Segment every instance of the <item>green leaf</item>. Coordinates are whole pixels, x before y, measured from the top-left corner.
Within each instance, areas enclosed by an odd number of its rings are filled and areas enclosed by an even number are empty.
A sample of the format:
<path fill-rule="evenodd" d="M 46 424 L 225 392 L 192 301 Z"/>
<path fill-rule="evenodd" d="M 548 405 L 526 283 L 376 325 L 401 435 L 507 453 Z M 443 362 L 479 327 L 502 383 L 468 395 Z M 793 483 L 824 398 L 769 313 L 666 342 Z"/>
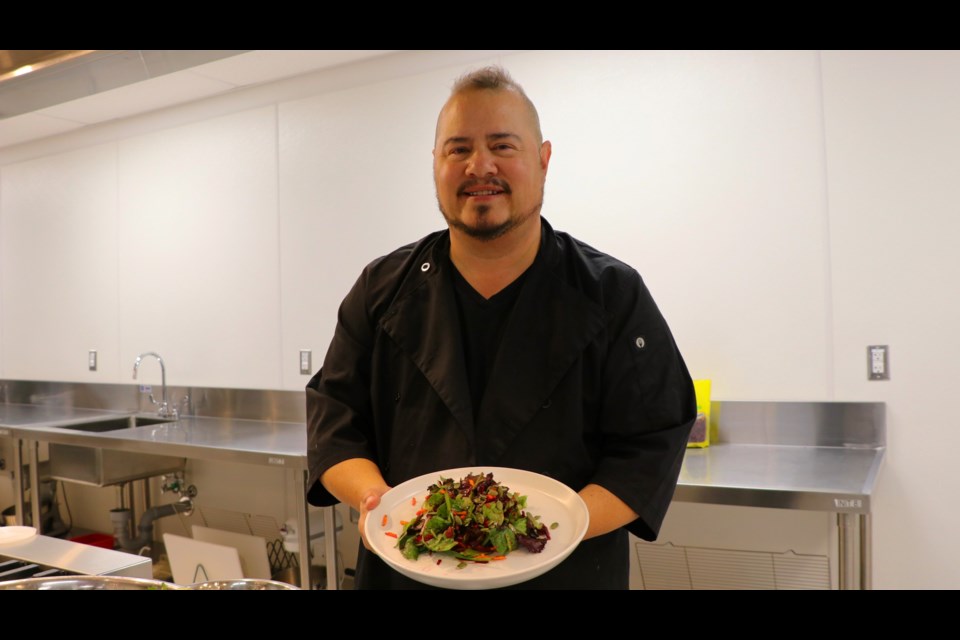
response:
<path fill-rule="evenodd" d="M 444 494 L 445 504 L 438 509 L 438 515 L 441 515 L 440 511 L 445 509 L 445 514 L 447 515 L 442 516 L 449 518 L 453 509 L 451 507 L 451 503 L 449 493 Z"/>
<path fill-rule="evenodd" d="M 491 535 L 490 539 L 496 550 L 499 555 L 505 555 L 511 551 L 516 549 L 518 545 L 515 534 L 508 528 L 504 528 L 498 530 Z"/>
<path fill-rule="evenodd" d="M 402 555 L 409 560 L 417 560 L 420 552 L 413 537 L 408 537 L 405 542 L 405 543 L 401 548 Z"/>
<path fill-rule="evenodd" d="M 511 523 L 518 533 L 526 535 L 527 533 L 527 522 L 526 518 L 518 518 L 515 522 Z"/>
<path fill-rule="evenodd" d="M 451 550 L 457 543 L 456 539 L 452 537 L 447 539 L 443 534 L 430 539 L 424 543 L 427 548 L 436 552 L 442 552 Z"/>
<path fill-rule="evenodd" d="M 438 516 L 434 516 L 427 522 L 424 528 L 424 532 L 429 532 L 438 535 L 442 535 L 445 530 L 449 527 L 451 523 L 449 519 L 442 518 Z"/>
<path fill-rule="evenodd" d="M 501 503 L 497 502 L 486 503 L 482 508 L 481 513 L 485 521 L 489 521 L 490 526 L 498 526 L 502 524 L 504 520 L 503 508 Z"/>

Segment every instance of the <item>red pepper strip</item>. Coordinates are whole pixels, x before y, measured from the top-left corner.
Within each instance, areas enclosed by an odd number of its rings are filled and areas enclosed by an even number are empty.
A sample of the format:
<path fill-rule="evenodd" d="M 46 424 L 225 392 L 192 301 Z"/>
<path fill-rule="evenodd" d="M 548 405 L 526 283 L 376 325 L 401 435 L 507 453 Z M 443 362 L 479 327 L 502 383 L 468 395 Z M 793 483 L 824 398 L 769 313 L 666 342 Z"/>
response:
<path fill-rule="evenodd" d="M 407 521 L 401 520 L 400 522 L 401 526 L 405 526 L 407 525 L 409 521 Z"/>
<path fill-rule="evenodd" d="M 421 509 L 417 511 L 415 515 L 420 516 L 418 515 L 423 515 L 426 511 L 423 509 Z"/>
<path fill-rule="evenodd" d="M 411 505 L 416 505 L 417 503 L 417 501 L 415 497 L 412 497 L 411 500 Z"/>
<path fill-rule="evenodd" d="M 507 557 L 502 555 L 500 556 L 495 556 L 491 559 L 495 561 L 500 560 L 505 560 L 506 558 Z"/>
<path fill-rule="evenodd" d="M 384 527 L 387 525 L 388 518 L 387 515 L 383 515 L 381 523 L 381 526 Z"/>
<path fill-rule="evenodd" d="M 396 533 L 392 532 L 385 532 L 385 535 L 394 538 L 398 538 L 398 536 Z"/>

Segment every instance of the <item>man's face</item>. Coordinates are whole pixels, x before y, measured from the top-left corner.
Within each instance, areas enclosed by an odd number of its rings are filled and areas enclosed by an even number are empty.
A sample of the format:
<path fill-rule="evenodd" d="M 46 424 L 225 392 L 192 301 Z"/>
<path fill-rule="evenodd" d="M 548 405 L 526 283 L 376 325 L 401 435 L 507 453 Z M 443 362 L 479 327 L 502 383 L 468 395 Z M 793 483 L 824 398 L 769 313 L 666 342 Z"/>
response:
<path fill-rule="evenodd" d="M 447 102 L 439 118 L 434 153 L 434 176 L 440 210 L 450 226 L 476 238 L 492 240 L 519 226 L 539 212 L 542 204 L 544 183 L 550 156 L 550 142 L 539 143 L 532 113 L 522 98 L 512 90 L 467 90 L 454 96 Z"/>

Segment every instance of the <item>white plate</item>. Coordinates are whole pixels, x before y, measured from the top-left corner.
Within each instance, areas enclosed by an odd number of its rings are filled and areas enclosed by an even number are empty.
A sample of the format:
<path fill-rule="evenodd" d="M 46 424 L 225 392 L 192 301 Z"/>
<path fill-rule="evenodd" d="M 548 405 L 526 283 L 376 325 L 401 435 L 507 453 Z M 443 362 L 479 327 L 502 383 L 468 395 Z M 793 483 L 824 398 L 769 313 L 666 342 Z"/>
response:
<path fill-rule="evenodd" d="M 365 524 L 367 539 L 374 552 L 393 568 L 410 578 L 432 586 L 460 589 L 491 589 L 517 584 L 539 576 L 563 561 L 576 547 L 585 535 L 589 521 L 586 505 L 576 492 L 554 479 L 535 473 L 516 469 L 478 466 L 440 471 L 415 478 L 398 485 L 382 496 L 380 505 L 368 514 Z M 468 473 L 492 473 L 496 481 L 509 487 L 510 491 L 527 496 L 526 511 L 548 526 L 556 521 L 558 528 L 549 530 L 551 538 L 540 553 L 531 553 L 522 548 L 508 554 L 505 560 L 485 564 L 469 563 L 462 569 L 457 569 L 458 560 L 449 554 L 423 554 L 415 561 L 404 558 L 396 545 L 397 539 L 385 534 L 391 532 L 399 534 L 402 529 L 401 521 L 412 521 L 431 485 L 439 482 L 441 476 L 459 481 Z M 387 516 L 386 525 L 382 527 L 383 515 Z M 416 498 L 417 504 L 411 505 L 411 498 Z"/>
<path fill-rule="evenodd" d="M 9 544 L 21 542 L 31 539 L 37 535 L 37 531 L 35 527 L 19 526 L 5 526 L 0 528 L 0 544 Z"/>

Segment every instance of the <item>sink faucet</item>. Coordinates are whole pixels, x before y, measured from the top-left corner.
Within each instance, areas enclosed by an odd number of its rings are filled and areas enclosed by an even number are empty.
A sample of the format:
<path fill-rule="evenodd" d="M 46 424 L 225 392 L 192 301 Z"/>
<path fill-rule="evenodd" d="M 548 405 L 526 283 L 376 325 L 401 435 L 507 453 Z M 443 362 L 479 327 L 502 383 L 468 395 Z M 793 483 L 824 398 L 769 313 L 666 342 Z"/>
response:
<path fill-rule="evenodd" d="M 152 356 L 156 358 L 160 364 L 162 379 L 162 402 L 158 403 L 151 392 L 149 397 L 150 401 L 155 405 L 159 404 L 158 415 L 162 417 L 177 417 L 177 410 L 169 405 L 167 399 L 166 380 L 165 365 L 160 355 L 155 352 L 146 352 L 137 356 L 133 370 L 133 379 L 136 380 L 139 367 L 142 361 L 145 356 Z"/>

